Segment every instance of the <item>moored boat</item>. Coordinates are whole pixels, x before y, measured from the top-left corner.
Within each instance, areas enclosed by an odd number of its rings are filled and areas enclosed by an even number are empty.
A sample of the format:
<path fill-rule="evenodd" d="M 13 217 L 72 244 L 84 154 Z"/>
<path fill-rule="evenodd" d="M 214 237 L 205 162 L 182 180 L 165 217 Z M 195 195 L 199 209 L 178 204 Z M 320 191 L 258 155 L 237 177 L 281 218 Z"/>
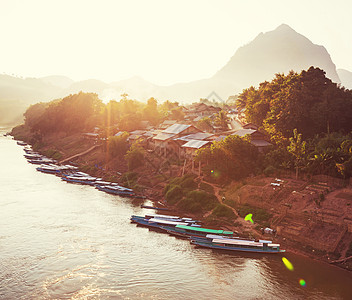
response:
<path fill-rule="evenodd" d="M 285 250 L 280 250 L 280 244 L 275 244 L 270 241 L 261 240 L 257 241 L 237 238 L 223 238 L 225 237 L 217 238 L 211 238 L 207 237 L 203 238 L 193 237 L 191 239 L 191 244 L 202 247 L 221 250 L 234 251 L 252 252 L 259 253 L 278 253 L 285 252 Z"/>
<path fill-rule="evenodd" d="M 168 228 L 166 225 L 164 228 L 169 234 L 185 237 L 206 237 L 207 234 L 214 234 L 222 236 L 232 237 L 234 232 L 230 231 L 220 230 L 204 228 L 200 227 L 196 227 L 184 225 L 176 225 L 178 226 Z"/>

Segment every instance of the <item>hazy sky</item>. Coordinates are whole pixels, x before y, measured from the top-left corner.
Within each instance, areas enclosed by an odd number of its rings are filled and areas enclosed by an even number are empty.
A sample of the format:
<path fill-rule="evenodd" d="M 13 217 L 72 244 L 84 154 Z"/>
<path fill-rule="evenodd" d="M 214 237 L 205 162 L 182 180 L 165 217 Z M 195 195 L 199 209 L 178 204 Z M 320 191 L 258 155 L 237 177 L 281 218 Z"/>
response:
<path fill-rule="evenodd" d="M 94 78 L 109 82 L 115 81 L 137 75 L 154 83 L 164 85 L 210 77 L 228 61 L 238 48 L 253 40 L 259 33 L 273 30 L 284 22 L 316 44 L 324 45 L 338 68 L 342 68 L 352 71 L 352 0 L 278 0 L 234 0 L 230 1 L 218 0 L 110 0 L 57 0 L 0 0 L 0 26 L 1 30 L 0 63 L 0 73 L 37 77 L 52 75 L 64 75 L 76 80 Z"/>

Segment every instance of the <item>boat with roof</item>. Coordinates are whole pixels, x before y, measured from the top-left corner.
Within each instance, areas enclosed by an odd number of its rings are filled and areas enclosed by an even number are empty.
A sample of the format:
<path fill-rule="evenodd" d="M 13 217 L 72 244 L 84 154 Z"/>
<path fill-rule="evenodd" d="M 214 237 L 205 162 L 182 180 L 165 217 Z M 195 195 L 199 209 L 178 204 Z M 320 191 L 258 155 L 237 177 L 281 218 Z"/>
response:
<path fill-rule="evenodd" d="M 184 225 L 176 225 L 178 226 L 167 228 L 169 227 L 165 226 L 162 228 L 167 231 L 169 233 L 173 235 L 184 237 L 206 237 L 207 234 L 214 234 L 222 236 L 232 237 L 234 232 L 230 231 L 213 229 L 204 228 L 200 227 L 196 227 Z"/>
<path fill-rule="evenodd" d="M 182 218 L 175 216 L 169 216 L 161 215 L 160 218 L 157 214 L 153 217 L 145 216 L 146 217 L 132 215 L 130 219 L 132 223 L 136 223 L 139 225 L 147 227 L 160 229 L 165 230 L 164 227 L 165 226 L 172 228 L 178 225 L 186 225 L 194 227 L 199 227 L 200 225 L 196 221 L 189 218 Z"/>
<path fill-rule="evenodd" d="M 220 250 L 235 251 L 249 252 L 262 253 L 281 253 L 286 251 L 280 249 L 280 244 L 276 244 L 271 241 L 265 240 L 260 240 L 258 241 L 239 238 L 230 238 L 214 236 L 210 235 L 206 235 L 205 237 L 199 237 L 191 236 L 191 244 L 202 247 Z"/>

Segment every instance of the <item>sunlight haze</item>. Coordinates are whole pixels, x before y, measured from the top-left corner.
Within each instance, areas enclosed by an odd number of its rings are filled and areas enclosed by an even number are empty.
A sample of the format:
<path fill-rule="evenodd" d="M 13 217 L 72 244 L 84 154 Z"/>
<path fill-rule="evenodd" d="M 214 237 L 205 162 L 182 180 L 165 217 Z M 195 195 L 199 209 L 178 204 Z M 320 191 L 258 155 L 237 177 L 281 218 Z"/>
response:
<path fill-rule="evenodd" d="M 0 19 L 2 42 L 0 61 L 0 72 L 5 74 L 28 77 L 39 77 L 51 75 L 64 75 L 76 80 L 83 80 L 93 78 L 109 82 L 125 79 L 137 75 L 158 85 L 166 85 L 211 77 L 233 56 L 237 49 L 254 39 L 259 33 L 273 30 L 284 22 L 316 44 L 322 45 L 326 48 L 337 68 L 352 70 L 352 36 L 350 32 L 352 25 L 350 15 L 352 4 L 348 1 L 223 1 L 167 1 L 163 0 L 141 1 L 14 1 L 0 0 Z"/>

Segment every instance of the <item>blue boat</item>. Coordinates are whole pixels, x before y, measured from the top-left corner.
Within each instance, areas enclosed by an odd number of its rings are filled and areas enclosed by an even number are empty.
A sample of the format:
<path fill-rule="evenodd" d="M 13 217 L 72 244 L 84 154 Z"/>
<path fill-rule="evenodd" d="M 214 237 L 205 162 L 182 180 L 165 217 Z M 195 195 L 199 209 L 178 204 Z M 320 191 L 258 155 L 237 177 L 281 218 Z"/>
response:
<path fill-rule="evenodd" d="M 136 223 L 142 226 L 159 229 L 165 230 L 164 229 L 163 227 L 166 225 L 170 227 L 173 227 L 181 224 L 184 225 L 188 225 L 189 223 L 177 221 L 170 219 L 164 219 L 160 218 L 160 219 L 155 218 L 147 219 L 143 217 L 137 216 L 131 216 L 130 220 L 132 221 L 130 222 Z"/>
<path fill-rule="evenodd" d="M 214 234 L 222 236 L 232 237 L 234 232 L 230 231 L 220 230 L 214 229 L 210 229 L 206 228 L 189 226 L 185 225 L 176 225 L 178 226 L 168 228 L 166 225 L 164 228 L 169 233 L 173 235 L 184 237 L 206 237 L 206 235 L 210 234 Z"/>
<path fill-rule="evenodd" d="M 237 238 L 228 238 L 222 237 L 214 238 L 205 236 L 207 237 L 191 237 L 191 244 L 202 247 L 220 250 L 235 251 L 249 252 L 260 253 L 281 253 L 286 251 L 284 250 L 280 250 L 280 244 L 275 244 L 270 241 L 261 240 L 257 241 Z"/>
<path fill-rule="evenodd" d="M 61 178 L 63 180 L 72 183 L 76 183 L 90 185 L 94 185 L 94 183 L 96 179 L 95 177 L 91 177 L 75 176 L 65 176 Z"/>

